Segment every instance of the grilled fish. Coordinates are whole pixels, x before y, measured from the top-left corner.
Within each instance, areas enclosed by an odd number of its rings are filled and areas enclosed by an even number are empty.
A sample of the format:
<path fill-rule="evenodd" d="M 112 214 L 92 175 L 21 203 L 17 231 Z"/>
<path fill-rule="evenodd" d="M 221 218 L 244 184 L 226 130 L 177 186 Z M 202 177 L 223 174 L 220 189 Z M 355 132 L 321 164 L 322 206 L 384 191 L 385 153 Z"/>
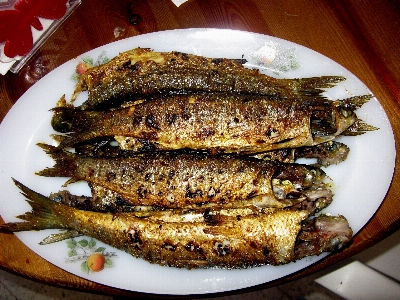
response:
<path fill-rule="evenodd" d="M 199 95 L 177 95 L 165 98 L 149 100 L 124 108 L 108 111 L 82 111 L 68 107 L 55 107 L 51 126 L 57 131 L 64 132 L 72 131 L 60 142 L 58 149 L 69 147 L 95 138 L 114 137 L 122 149 L 140 151 L 153 150 L 173 150 L 182 149 L 205 150 L 214 153 L 220 152 L 250 154 L 279 149 L 314 145 L 332 140 L 358 120 L 353 111 L 370 99 L 371 95 L 353 97 L 348 99 L 335 101 L 315 99 L 311 100 L 276 100 L 261 96 L 208 94 Z"/>
<path fill-rule="evenodd" d="M 17 222 L 0 225 L 0 232 L 9 232 L 57 228 L 71 230 L 81 234 L 90 236 L 119 249 L 127 252 L 136 257 L 142 258 L 152 263 L 182 268 L 205 268 L 212 267 L 235 268 L 245 268 L 267 264 L 278 265 L 287 263 L 308 255 L 317 255 L 324 251 L 332 251 L 341 248 L 351 240 L 352 232 L 345 218 L 341 216 L 335 217 L 326 216 L 318 217 L 306 223 L 302 226 L 302 222 L 308 217 L 308 211 L 275 210 L 270 212 L 231 217 L 229 216 L 219 217 L 217 222 L 210 223 L 200 219 L 184 222 L 166 222 L 159 220 L 140 218 L 128 213 L 122 213 L 114 214 L 83 211 L 55 202 L 15 181 L 16 185 L 20 188 L 34 210 L 17 217 L 27 222 Z"/>
<path fill-rule="evenodd" d="M 227 59 L 215 59 L 178 52 L 155 52 L 145 48 L 137 48 L 132 50 L 122 53 L 107 63 L 90 69 L 80 76 L 74 93 L 71 100 L 72 103 L 83 89 L 88 91 L 88 98 L 79 108 L 84 109 L 95 109 L 119 106 L 123 102 L 156 94 L 207 92 L 216 92 L 265 95 L 277 98 L 308 97 L 318 97 L 323 92 L 322 88 L 328 88 L 345 79 L 340 76 L 329 76 L 299 79 L 278 79 L 264 75 L 255 69 L 249 69 L 243 66 L 243 60 Z"/>
<path fill-rule="evenodd" d="M 56 163 L 52 168 L 47 168 L 37 173 L 37 175 L 52 177 L 73 177 L 68 182 L 83 180 L 95 185 L 101 186 L 120 195 L 120 198 L 132 205 L 157 206 L 165 208 L 197 207 L 209 204 L 231 207 L 253 206 L 282 208 L 293 205 L 315 195 L 314 190 L 325 190 L 324 197 L 333 197 L 328 184 L 323 182 L 325 174 L 321 169 L 303 165 L 289 164 L 284 164 L 247 157 L 240 158 L 228 156 L 210 156 L 202 153 L 190 154 L 179 152 L 157 153 L 148 153 L 131 157 L 103 158 L 86 157 L 65 151 L 53 152 L 54 146 L 39 144 L 39 146 L 48 151 Z"/>
<path fill-rule="evenodd" d="M 335 141 L 331 141 L 323 143 L 314 146 L 294 148 L 287 148 L 269 151 L 253 155 L 256 158 L 268 160 L 274 160 L 285 163 L 294 163 L 301 158 L 316 158 L 318 165 L 326 167 L 332 164 L 338 164 L 346 160 L 350 150 L 348 146 L 342 143 Z M 119 146 L 115 145 L 115 139 L 107 137 L 106 138 L 94 141 L 94 142 L 83 144 L 75 146 L 75 152 L 83 155 L 97 157 L 126 157 L 139 154 L 137 152 L 129 150 L 122 150 Z M 61 140 L 64 138 L 61 135 Z"/>
<path fill-rule="evenodd" d="M 181 213 L 185 211 L 201 214 L 210 210 L 223 209 L 225 205 L 215 205 L 215 203 L 210 203 L 194 208 L 168 209 L 154 205 L 133 205 L 121 195 L 116 192 L 95 184 L 90 183 L 91 196 L 79 196 L 71 194 L 69 191 L 65 190 L 50 194 L 49 198 L 53 200 L 79 209 L 101 212 L 131 212 L 142 213 L 148 215 L 170 214 L 172 210 L 175 213 Z M 311 216 L 330 205 L 332 201 L 332 191 L 321 187 L 318 189 L 306 191 L 306 197 L 293 200 L 291 205 L 287 202 L 285 209 L 302 210 L 307 210 Z M 273 180 L 272 186 L 275 196 L 280 196 L 290 184 L 287 180 L 283 185 L 281 181 Z M 254 206 L 242 208 L 254 211 L 267 209 Z M 269 206 L 282 206 L 281 202 L 279 205 L 271 203 Z M 236 206 L 240 206 L 240 203 L 236 203 Z"/>
<path fill-rule="evenodd" d="M 52 193 L 49 198 L 54 201 L 82 210 L 110 213 L 130 212 L 135 216 L 139 218 L 145 218 L 148 220 L 156 220 L 166 222 L 174 222 L 203 221 L 211 225 L 215 225 L 223 221 L 228 217 L 241 217 L 257 213 L 271 213 L 278 208 L 259 208 L 255 207 L 235 208 L 224 209 L 223 207 L 210 207 L 212 208 L 201 207 L 194 209 L 166 209 L 158 207 L 148 206 L 134 206 L 125 201 L 116 193 L 99 186 L 94 187 L 91 184 L 92 193 L 93 197 L 72 195 L 69 191 L 65 190 L 56 193 Z M 301 210 L 308 211 L 309 217 L 325 208 L 331 203 L 332 198 L 319 195 L 319 198 L 311 197 L 285 209 L 292 210 Z M 40 242 L 41 245 L 49 244 L 81 235 L 76 230 L 68 230 L 68 231 L 50 235 Z M 314 193 L 319 193 L 327 191 L 314 191 Z"/>

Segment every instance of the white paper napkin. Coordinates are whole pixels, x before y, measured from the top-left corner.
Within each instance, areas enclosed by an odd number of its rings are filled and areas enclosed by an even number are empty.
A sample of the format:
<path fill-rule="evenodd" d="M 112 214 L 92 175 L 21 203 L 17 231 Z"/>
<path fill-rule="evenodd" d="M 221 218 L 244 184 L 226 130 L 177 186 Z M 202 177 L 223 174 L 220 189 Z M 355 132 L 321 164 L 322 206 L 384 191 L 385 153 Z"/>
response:
<path fill-rule="evenodd" d="M 7 57 L 4 53 L 4 43 L 0 45 L 0 74 L 5 75 L 15 62 L 20 60 L 24 57 L 19 56 L 12 58 Z M 31 26 L 32 31 L 33 41 L 34 44 L 55 21 L 41 18 L 39 18 L 41 23 L 43 27 L 44 28 L 40 31 L 37 30 Z"/>
<path fill-rule="evenodd" d="M 189 0 L 172 0 L 173 3 L 178 7 L 182 4 L 188 1 Z"/>

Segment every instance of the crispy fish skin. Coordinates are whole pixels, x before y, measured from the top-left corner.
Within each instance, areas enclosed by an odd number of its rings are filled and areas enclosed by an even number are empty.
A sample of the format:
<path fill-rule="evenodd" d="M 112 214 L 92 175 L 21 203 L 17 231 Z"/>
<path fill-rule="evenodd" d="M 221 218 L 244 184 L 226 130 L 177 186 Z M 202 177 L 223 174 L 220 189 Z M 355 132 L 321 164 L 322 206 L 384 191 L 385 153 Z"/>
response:
<path fill-rule="evenodd" d="M 166 208 L 174 208 L 203 205 L 210 203 L 229 205 L 236 205 L 268 207 L 284 207 L 293 204 L 293 200 L 286 198 L 286 188 L 282 188 L 282 196 L 279 200 L 275 195 L 272 186 L 272 177 L 279 181 L 291 180 L 292 185 L 300 186 L 304 190 L 313 186 L 315 182 L 319 182 L 324 176 L 323 170 L 303 165 L 285 165 L 270 161 L 264 161 L 254 158 L 220 157 L 213 157 L 200 153 L 192 154 L 172 152 L 168 153 L 149 153 L 131 157 L 113 158 L 96 158 L 83 156 L 64 151 L 49 153 L 57 163 L 51 168 L 47 168 L 37 173 L 38 175 L 52 177 L 72 177 L 72 181 L 84 180 L 90 183 L 101 186 L 117 193 L 132 205 L 141 205 L 158 206 Z M 39 144 L 42 148 L 51 152 L 53 146 Z"/>
<path fill-rule="evenodd" d="M 262 208 L 254 206 L 248 206 L 248 201 L 239 201 L 233 205 L 209 203 L 194 208 L 168 209 L 158 206 L 144 206 L 132 205 L 119 194 L 101 186 L 93 184 L 89 184 L 92 196 L 79 196 L 73 195 L 66 190 L 62 190 L 56 193 L 50 194 L 50 199 L 79 209 L 101 212 L 133 212 L 147 215 L 162 214 L 180 214 L 185 211 L 198 214 L 202 214 L 208 211 L 221 211 L 230 206 L 230 210 L 236 209 L 237 210 L 241 209 L 255 212 L 260 210 L 273 209 L 277 209 L 275 206 L 282 207 L 282 203 L 276 202 L 269 203 L 267 208 Z M 295 199 L 293 198 L 289 201 L 285 201 L 285 209 L 307 210 L 311 216 L 330 205 L 333 199 L 333 192 L 322 183 L 313 189 L 308 189 L 307 192 L 303 191 L 304 195 Z M 285 186 L 273 186 L 274 194 L 279 195 L 283 190 Z"/>
<path fill-rule="evenodd" d="M 215 59 L 178 52 L 154 52 L 146 48 L 136 48 L 122 53 L 106 64 L 91 68 L 81 75 L 73 96 L 71 100 L 73 102 L 81 90 L 88 90 L 88 100 L 81 105 L 80 109 L 97 109 L 105 106 L 109 107 L 118 106 L 122 101 L 134 100 L 139 96 L 148 96 L 154 94 L 200 92 L 216 92 L 266 95 L 277 98 L 288 98 L 296 95 L 317 97 L 323 92 L 322 88 L 328 88 L 345 79 L 340 76 L 328 76 L 316 78 L 294 79 L 278 79 L 261 74 L 258 70 L 245 68 L 242 60 L 228 59 Z"/>
<path fill-rule="evenodd" d="M 21 189 L 23 194 L 27 199 L 33 210 L 17 217 L 27 222 L 17 222 L 0 225 L 0 232 L 11 232 L 55 228 L 71 230 L 83 235 L 92 237 L 112 246 L 153 263 L 181 268 L 208 268 L 212 267 L 233 268 L 247 268 L 267 264 L 278 265 L 288 263 L 306 255 L 316 255 L 326 250 L 330 251 L 340 249 L 350 240 L 352 232 L 346 220 L 341 217 L 337 217 L 340 224 L 340 231 L 335 230 L 336 219 L 328 217 L 322 222 L 334 230 L 322 230 L 322 234 L 318 234 L 318 219 L 312 223 L 307 224 L 309 232 L 302 232 L 302 223 L 308 216 L 308 211 L 275 210 L 264 213 L 244 215 L 226 219 L 214 224 L 199 220 L 184 222 L 165 222 L 155 219 L 138 218 L 134 214 L 124 213 L 114 214 L 83 211 L 55 202 L 14 180 L 15 184 Z M 300 251 L 295 250 L 298 235 L 301 235 L 300 246 Z M 318 243 L 311 245 L 312 235 L 316 235 Z"/>
<path fill-rule="evenodd" d="M 108 111 L 82 111 L 68 107 L 55 107 L 52 123 L 54 129 L 62 132 L 71 131 L 59 144 L 58 149 L 69 147 L 78 143 L 101 137 L 114 137 L 124 150 L 173 150 L 182 149 L 205 150 L 214 153 L 220 152 L 250 154 L 285 148 L 290 148 L 316 145 L 333 139 L 358 119 L 351 109 L 343 106 L 341 101 L 319 100 L 276 100 L 261 96 L 203 94 L 201 95 L 176 95 L 169 97 L 141 102 L 125 108 Z M 314 134 L 313 128 L 317 128 Z"/>
<path fill-rule="evenodd" d="M 260 159 L 278 161 L 284 163 L 294 163 L 301 158 L 316 158 L 318 165 L 326 167 L 333 164 L 338 164 L 346 160 L 350 150 L 348 146 L 342 143 L 335 141 L 331 141 L 323 143 L 317 145 L 308 147 L 288 148 L 274 150 L 252 155 L 252 156 Z M 107 138 L 94 142 L 80 145 L 75 147 L 75 152 L 83 155 L 97 157 L 127 157 L 138 154 L 137 152 L 129 150 L 123 150 L 118 146 L 115 145 L 113 138 Z"/>
<path fill-rule="evenodd" d="M 221 266 L 228 268 L 257 266 L 263 264 L 280 264 L 289 262 L 294 259 L 294 246 L 297 235 L 300 229 L 300 222 L 309 216 L 307 212 L 301 211 L 295 212 L 277 211 L 273 213 L 255 216 L 247 216 L 233 222 L 227 222 L 218 226 L 213 226 L 203 222 L 171 222 L 153 221 L 136 217 L 131 214 L 107 214 L 76 210 L 58 203 L 53 204 L 58 215 L 49 227 L 74 230 L 102 241 L 112 246 L 127 252 L 136 257 L 140 257 L 150 262 L 177 267 L 208 267 Z M 50 204 L 44 196 L 41 201 Z M 36 229 L 39 229 L 40 224 L 36 224 Z"/>

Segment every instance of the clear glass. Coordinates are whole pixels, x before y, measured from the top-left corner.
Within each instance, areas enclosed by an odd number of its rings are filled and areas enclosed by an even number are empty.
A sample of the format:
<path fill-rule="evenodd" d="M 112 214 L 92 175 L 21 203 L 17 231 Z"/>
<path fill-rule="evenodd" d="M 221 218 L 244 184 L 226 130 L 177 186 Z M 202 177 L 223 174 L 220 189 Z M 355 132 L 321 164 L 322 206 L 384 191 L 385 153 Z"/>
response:
<path fill-rule="evenodd" d="M 13 9 L 14 5 L 18 0 L 0 0 L 0 11 L 4 10 Z"/>
<path fill-rule="evenodd" d="M 26 55 L 19 60 L 14 63 L 10 69 L 11 73 L 18 73 L 20 70 L 30 59 L 36 52 L 45 42 L 57 29 L 72 13 L 81 3 L 81 0 L 71 0 L 67 2 L 67 11 L 64 16 L 60 19 L 54 21 L 43 33 L 38 40 L 34 43 L 31 51 Z M 3 0 L 0 0 L 0 10 L 3 10 L 3 4 L 7 3 L 8 7 L 13 6 L 17 0 L 11 0 L 7 1 Z"/>

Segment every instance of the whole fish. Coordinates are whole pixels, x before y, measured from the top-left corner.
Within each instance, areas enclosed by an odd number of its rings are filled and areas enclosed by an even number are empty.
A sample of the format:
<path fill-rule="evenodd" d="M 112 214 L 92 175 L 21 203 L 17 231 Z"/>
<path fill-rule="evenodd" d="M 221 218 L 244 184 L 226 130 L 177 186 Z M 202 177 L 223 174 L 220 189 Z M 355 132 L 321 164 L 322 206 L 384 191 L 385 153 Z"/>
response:
<path fill-rule="evenodd" d="M 49 198 L 54 201 L 82 210 L 101 212 L 108 213 L 130 212 L 136 217 L 167 222 L 192 222 L 196 220 L 205 222 L 211 225 L 215 225 L 228 217 L 246 216 L 251 214 L 260 213 L 269 213 L 279 208 L 262 208 L 254 207 L 232 208 L 225 209 L 223 205 L 219 207 L 215 206 L 207 207 L 207 205 L 197 208 L 167 209 L 159 207 L 149 206 L 135 206 L 131 205 L 118 194 L 102 187 L 91 184 L 92 197 L 88 196 L 76 196 L 65 190 L 50 194 Z M 314 197 L 310 197 L 287 208 L 291 210 L 301 210 L 308 211 L 309 217 L 325 208 L 332 202 L 332 197 L 324 197 L 320 194 L 318 198 Z M 82 235 L 72 229 L 67 231 L 50 235 L 40 242 L 41 245 L 49 244 Z M 324 192 L 322 189 L 313 193 L 319 193 Z"/>
<path fill-rule="evenodd" d="M 89 183 L 91 191 L 91 196 L 79 196 L 71 194 L 69 191 L 65 190 L 50 194 L 49 198 L 53 200 L 79 209 L 102 212 L 134 212 L 148 214 L 160 214 L 164 213 L 169 214 L 171 210 L 155 205 L 133 205 L 120 194 L 96 184 Z M 291 203 L 287 201 L 285 209 L 303 210 L 307 210 L 311 216 L 327 207 L 332 201 L 332 192 L 321 185 L 319 189 L 309 190 L 305 193 L 306 197 L 293 199 Z M 185 211 L 201 214 L 209 210 L 223 209 L 225 205 L 217 205 L 214 203 L 207 203 L 195 208 L 191 208 L 172 209 L 175 213 Z M 275 196 L 280 196 L 290 186 L 289 182 L 282 183 L 281 181 L 273 180 L 272 184 Z M 245 203 L 244 209 L 255 211 L 267 208 L 261 208 L 254 206 L 249 206 Z M 283 203 L 270 203 L 268 208 L 275 207 L 281 207 Z M 235 207 L 240 207 L 240 203 L 236 203 Z"/>
<path fill-rule="evenodd" d="M 161 152 L 143 154 L 129 157 L 103 158 L 88 157 L 65 151 L 53 152 L 54 146 L 39 144 L 39 146 L 46 150 L 56 162 L 54 166 L 35 173 L 38 175 L 52 177 L 73 177 L 68 182 L 83 180 L 95 185 L 101 186 L 120 195 L 120 198 L 132 205 L 155 206 L 166 208 L 197 207 L 209 204 L 236 207 L 248 206 L 271 207 L 276 207 L 280 208 L 290 206 L 321 193 L 322 197 L 332 198 L 332 193 L 328 183 L 324 183 L 325 174 L 321 169 L 305 165 L 287 164 L 247 157 L 240 158 L 228 156 L 210 156 L 203 153 Z"/>
<path fill-rule="evenodd" d="M 89 236 L 152 263 L 182 268 L 207 268 L 211 267 L 234 268 L 245 268 L 268 264 L 277 265 L 284 264 L 309 255 L 317 255 L 324 251 L 333 251 L 341 248 L 351 240 L 352 230 L 344 217 L 321 216 L 301 224 L 309 216 L 307 211 L 274 210 L 270 212 L 244 215 L 218 217 L 216 222 L 212 223 L 199 219 L 175 222 L 166 222 L 155 219 L 139 218 L 133 214 L 125 213 L 114 214 L 83 211 L 55 202 L 15 181 L 32 207 L 33 211 L 17 217 L 25 221 L 0 225 L 0 232 L 10 232 L 56 228 L 70 230 L 75 233 Z"/>
<path fill-rule="evenodd" d="M 311 146 L 332 140 L 359 119 L 353 111 L 370 99 L 371 95 L 353 97 L 348 99 L 335 101 L 315 99 L 311 100 L 275 100 L 267 97 L 257 96 L 211 94 L 175 95 L 170 97 L 139 102 L 129 107 L 107 111 L 82 111 L 68 107 L 55 107 L 52 125 L 56 131 L 65 132 L 72 131 L 59 143 L 58 150 L 97 138 L 114 137 L 122 149 L 129 150 L 143 151 L 188 149 L 209 151 L 213 153 L 221 152 L 251 154 L 278 149 Z"/>
<path fill-rule="evenodd" d="M 261 159 L 270 160 L 274 160 L 285 163 L 294 163 L 301 158 L 316 158 L 319 166 L 327 167 L 332 164 L 338 164 L 345 161 L 351 149 L 345 144 L 335 141 L 330 141 L 324 143 L 318 144 L 314 146 L 293 148 L 286 148 L 269 151 L 253 155 L 251 156 Z M 115 139 L 108 137 L 103 138 L 90 143 L 75 145 L 75 152 L 83 155 L 97 157 L 125 157 L 139 154 L 135 151 L 127 150 L 123 150 L 115 144 Z M 60 136 L 62 141 L 63 137 L 64 136 Z"/>
<path fill-rule="evenodd" d="M 89 69 L 80 76 L 73 96 L 71 100 L 73 102 L 82 90 L 88 90 L 88 98 L 79 108 L 84 109 L 94 109 L 118 106 L 122 102 L 157 94 L 205 92 L 216 92 L 265 95 L 276 98 L 311 97 L 318 97 L 323 92 L 322 88 L 328 88 L 345 79 L 340 76 L 328 76 L 299 79 L 278 79 L 262 74 L 257 69 L 249 69 L 243 66 L 244 60 L 218 58 L 216 59 L 178 52 L 154 52 L 146 48 L 136 48 L 122 53 L 107 63 Z"/>

